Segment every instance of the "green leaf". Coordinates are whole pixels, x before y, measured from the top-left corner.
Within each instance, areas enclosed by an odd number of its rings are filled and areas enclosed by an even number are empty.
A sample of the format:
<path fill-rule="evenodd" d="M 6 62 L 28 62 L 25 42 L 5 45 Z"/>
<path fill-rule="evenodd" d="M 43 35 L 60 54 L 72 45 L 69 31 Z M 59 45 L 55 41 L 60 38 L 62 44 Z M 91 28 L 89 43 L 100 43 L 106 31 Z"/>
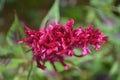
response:
<path fill-rule="evenodd" d="M 5 38 L 6 35 L 4 33 L 0 33 L 0 45 L 4 44 L 2 45 L 4 45 L 5 40 L 6 36 Z"/>
<path fill-rule="evenodd" d="M 120 14 L 120 3 L 117 8 L 117 9 Z"/>
<path fill-rule="evenodd" d="M 24 37 L 24 31 L 20 23 L 16 14 L 15 13 L 15 18 L 13 23 L 8 32 L 7 37 L 6 35 L 6 40 L 10 46 L 17 45 L 18 44 L 18 40 L 19 40 Z"/>
<path fill-rule="evenodd" d="M 116 80 L 120 80 L 120 77 L 118 73 L 118 76 Z"/>
<path fill-rule="evenodd" d="M 0 0 L 0 11 L 2 11 L 4 7 L 5 3 L 5 0 Z"/>
<path fill-rule="evenodd" d="M 7 65 L 0 63 L 0 72 L 4 72 L 5 70 L 5 72 L 13 69 L 17 69 L 19 65 L 25 62 L 25 59 L 11 59 L 9 63 L 10 64 L 5 64 Z"/>
<path fill-rule="evenodd" d="M 61 63 L 57 62 L 56 61 L 55 65 L 58 71 L 61 72 L 65 70 L 65 68 Z"/>
<path fill-rule="evenodd" d="M 0 46 L 0 55 L 7 55 L 10 51 L 9 47 L 4 46 Z"/>
<path fill-rule="evenodd" d="M 49 20 L 53 22 L 55 20 L 59 20 L 60 16 L 59 11 L 59 0 L 56 0 L 48 13 L 41 23 L 40 28 L 44 27 L 47 22 L 48 20 L 49 22 Z"/>
<path fill-rule="evenodd" d="M 117 74 L 118 72 L 119 66 L 119 62 L 118 61 L 114 62 L 114 63 L 109 73 L 111 75 Z"/>
<path fill-rule="evenodd" d="M 112 4 L 114 0 L 101 0 L 103 1 L 95 0 L 91 0 L 90 3 L 92 5 L 97 6 L 95 7 L 100 7 L 107 6 Z"/>
<path fill-rule="evenodd" d="M 26 61 L 25 59 L 11 59 L 11 62 L 6 66 L 6 70 L 9 69 L 7 70 L 17 68 L 18 66 Z"/>
<path fill-rule="evenodd" d="M 5 66 L 2 66 L 4 65 L 0 63 L 0 72 L 3 72 L 5 70 Z"/>
<path fill-rule="evenodd" d="M 43 80 L 43 79 L 45 76 L 44 71 L 35 66 L 33 66 L 33 72 L 32 76 L 34 77 L 31 77 L 39 80 Z M 35 64 L 34 63 L 34 65 L 35 65 Z"/>
<path fill-rule="evenodd" d="M 15 46 L 11 46 L 11 51 L 13 55 L 17 58 L 24 58 L 25 57 L 24 54 L 25 53 L 22 47 L 20 46 L 22 45 L 17 45 Z"/>

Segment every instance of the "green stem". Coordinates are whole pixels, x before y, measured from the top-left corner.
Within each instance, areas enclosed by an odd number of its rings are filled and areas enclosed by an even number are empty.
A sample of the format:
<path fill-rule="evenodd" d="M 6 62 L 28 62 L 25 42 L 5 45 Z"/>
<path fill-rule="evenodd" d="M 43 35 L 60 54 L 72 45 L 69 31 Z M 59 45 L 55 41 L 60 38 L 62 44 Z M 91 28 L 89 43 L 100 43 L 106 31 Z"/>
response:
<path fill-rule="evenodd" d="M 27 76 L 27 80 L 29 80 L 33 67 L 33 60 L 31 63 L 30 69 Z"/>

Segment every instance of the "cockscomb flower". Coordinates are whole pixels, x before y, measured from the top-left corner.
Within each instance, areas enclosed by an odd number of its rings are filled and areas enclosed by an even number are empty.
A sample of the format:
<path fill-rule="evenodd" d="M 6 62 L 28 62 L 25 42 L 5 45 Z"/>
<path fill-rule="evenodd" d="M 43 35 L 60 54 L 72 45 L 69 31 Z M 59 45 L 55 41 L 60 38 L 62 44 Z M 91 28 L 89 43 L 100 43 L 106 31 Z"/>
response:
<path fill-rule="evenodd" d="M 103 37 L 103 32 L 100 32 L 99 28 L 96 30 L 94 30 L 92 25 L 91 24 L 89 28 L 83 29 L 82 27 L 76 28 L 78 29 L 73 29 L 74 21 L 75 20 L 71 19 L 65 24 L 67 25 L 62 25 L 56 22 L 53 24 L 49 24 L 48 28 L 44 27 L 44 28 L 37 31 L 35 30 L 31 30 L 30 28 L 26 27 L 25 26 L 25 30 L 26 38 L 24 39 L 19 41 L 19 43 L 23 43 L 24 41 L 31 49 L 32 47 L 33 57 L 33 58 L 36 62 L 38 67 L 44 70 L 46 68 L 45 63 L 49 61 L 53 66 L 55 70 L 57 70 L 54 63 L 56 62 L 60 62 L 65 68 L 67 71 L 69 68 L 69 66 L 65 63 L 64 58 L 65 60 L 66 56 L 74 56 L 81 57 L 85 56 L 91 52 L 88 46 L 92 46 L 95 50 L 101 49 L 100 48 L 101 43 L 105 43 L 107 41 L 108 37 L 106 36 Z M 73 50 L 76 48 L 80 48 L 82 50 L 82 54 L 80 55 L 76 55 Z"/>
<path fill-rule="evenodd" d="M 76 38 L 76 47 L 83 49 L 82 50 L 82 54 L 80 55 L 74 55 L 80 57 L 85 56 L 89 53 L 91 53 L 91 51 L 88 46 L 92 46 L 95 50 L 99 50 L 101 46 L 100 47 L 101 43 L 105 43 L 108 39 L 108 37 L 106 36 L 103 37 L 103 32 L 100 32 L 100 28 L 99 28 L 95 30 L 91 24 L 90 27 L 85 29 L 84 29 L 81 27 L 80 27 L 74 31 L 74 34 Z"/>

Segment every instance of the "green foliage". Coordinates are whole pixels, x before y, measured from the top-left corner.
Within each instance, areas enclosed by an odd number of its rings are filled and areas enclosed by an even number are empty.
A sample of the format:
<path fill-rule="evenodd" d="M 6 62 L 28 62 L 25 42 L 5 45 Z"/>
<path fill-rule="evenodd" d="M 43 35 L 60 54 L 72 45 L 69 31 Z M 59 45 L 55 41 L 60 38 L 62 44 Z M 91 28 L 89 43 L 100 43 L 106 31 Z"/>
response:
<path fill-rule="evenodd" d="M 119 69 L 117 68 L 119 68 L 119 64 L 117 60 L 116 62 L 113 63 L 115 64 L 113 64 L 111 69 L 109 73 L 111 75 L 117 74 Z"/>
<path fill-rule="evenodd" d="M 18 19 L 16 14 L 15 13 L 15 18 L 13 23 L 9 30 L 7 35 L 6 38 L 7 41 L 9 45 L 14 46 L 12 45 L 17 45 L 18 44 L 18 40 L 19 40 L 24 37 L 24 31 L 22 26 L 21 25 L 19 20 Z"/>
<path fill-rule="evenodd" d="M 53 5 L 50 10 L 46 16 L 43 20 L 40 26 L 40 28 L 44 27 L 47 22 L 50 21 L 54 22 L 54 20 L 59 20 L 60 16 L 59 9 L 59 0 L 55 0 L 54 4 Z"/>
<path fill-rule="evenodd" d="M 5 1 L 6 0 L 0 0 L 0 10 L 1 12 L 4 7 Z"/>
<path fill-rule="evenodd" d="M 49 23 L 53 23 L 54 19 L 58 20 L 62 19 L 61 20 L 60 22 L 65 24 L 66 21 L 70 18 L 74 18 L 76 23 L 75 22 L 75 26 L 78 25 L 88 26 L 92 24 L 96 27 L 100 26 L 101 32 L 102 30 L 105 34 L 103 35 L 107 35 L 109 36 L 109 40 L 106 44 L 102 45 L 102 48 L 98 51 L 97 52 L 93 50 L 92 49 L 92 54 L 82 58 L 74 58 L 76 57 L 68 58 L 66 59 L 66 63 L 70 66 L 70 70 L 66 71 L 63 66 L 59 63 L 55 62 L 56 68 L 57 68 L 59 73 L 55 73 L 53 68 L 50 63 L 47 62 L 45 65 L 47 66 L 47 70 L 44 71 L 36 67 L 36 63 L 33 62 L 33 65 L 31 69 L 31 65 L 32 57 L 32 52 L 30 52 L 26 53 L 26 51 L 30 49 L 23 44 L 23 45 L 18 44 L 18 40 L 24 38 L 24 30 L 16 14 L 15 15 L 14 20 L 7 34 L 7 35 L 3 33 L 0 32 L 0 80 L 27 80 L 28 73 L 29 75 L 30 73 L 29 80 L 97 80 L 97 75 L 101 75 L 100 76 L 104 75 L 106 79 L 107 78 L 110 77 L 110 79 L 116 80 L 120 80 L 120 74 L 119 70 L 120 66 L 120 49 L 119 51 L 120 45 L 120 4 L 116 6 L 114 0 L 90 0 L 90 3 L 88 3 L 83 0 L 87 5 L 79 3 L 78 2 L 75 6 L 71 5 L 70 4 L 69 6 L 70 2 L 66 3 L 67 7 L 63 7 L 59 5 L 62 1 L 63 0 L 55 0 L 54 4 L 48 12 L 48 13 L 43 20 L 42 22 L 41 20 L 40 28 L 45 27 L 43 26 Z M 15 2 L 17 2 L 17 0 L 6 0 L 7 4 L 8 3 L 11 4 Z M 2 12 L 2 10 L 5 2 L 0 3 L 0 8 Z M 81 54 L 81 50 L 77 49 L 75 51 L 76 54 Z M 33 4 L 37 6 L 37 3 L 34 1 L 30 1 L 30 5 L 32 5 L 32 2 L 35 2 Z M 34 12 L 35 13 L 39 15 L 38 11 Z M 103 77 L 99 77 L 103 80 L 104 80 Z M 59 9 L 60 7 L 60 11 L 59 13 Z M 33 13 L 29 13 L 29 14 L 33 14 Z M 6 1 L 4 0 L 3 0 L 0 1 Z M 23 8 L 25 7 L 24 5 Z M 61 18 L 60 16 L 61 13 Z"/>

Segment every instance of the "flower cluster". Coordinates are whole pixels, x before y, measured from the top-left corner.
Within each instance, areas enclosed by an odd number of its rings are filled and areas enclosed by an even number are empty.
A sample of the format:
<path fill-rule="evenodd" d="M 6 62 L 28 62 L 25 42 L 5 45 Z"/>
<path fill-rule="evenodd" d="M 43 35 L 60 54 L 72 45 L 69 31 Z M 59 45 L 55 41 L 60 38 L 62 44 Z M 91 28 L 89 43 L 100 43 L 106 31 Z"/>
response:
<path fill-rule="evenodd" d="M 53 66 L 56 71 L 56 68 L 54 62 L 59 61 L 65 68 L 67 71 L 69 68 L 69 67 L 66 63 L 65 65 L 64 58 L 67 56 L 74 56 L 81 57 L 85 56 L 90 53 L 91 53 L 91 49 L 90 51 L 89 46 L 92 46 L 95 50 L 99 50 L 100 48 L 101 43 L 105 43 L 106 42 L 108 38 L 107 36 L 103 36 L 103 32 L 102 31 L 101 33 L 99 28 L 95 30 L 91 24 L 89 28 L 83 29 L 82 27 L 76 28 L 78 29 L 73 29 L 74 21 L 75 20 L 71 19 L 65 24 L 67 25 L 63 25 L 59 24 L 56 22 L 54 24 L 50 24 L 47 29 L 45 26 L 44 28 L 37 31 L 36 30 L 32 30 L 27 27 L 25 27 L 26 38 L 22 40 L 19 41 L 19 43 L 21 43 L 25 42 L 28 46 L 32 48 L 33 54 L 33 56 L 36 62 L 38 67 L 42 69 L 44 69 L 46 68 L 45 63 L 47 61 L 49 61 Z M 73 50 L 76 48 L 78 48 L 82 50 L 82 53 L 80 55 L 76 55 Z"/>

